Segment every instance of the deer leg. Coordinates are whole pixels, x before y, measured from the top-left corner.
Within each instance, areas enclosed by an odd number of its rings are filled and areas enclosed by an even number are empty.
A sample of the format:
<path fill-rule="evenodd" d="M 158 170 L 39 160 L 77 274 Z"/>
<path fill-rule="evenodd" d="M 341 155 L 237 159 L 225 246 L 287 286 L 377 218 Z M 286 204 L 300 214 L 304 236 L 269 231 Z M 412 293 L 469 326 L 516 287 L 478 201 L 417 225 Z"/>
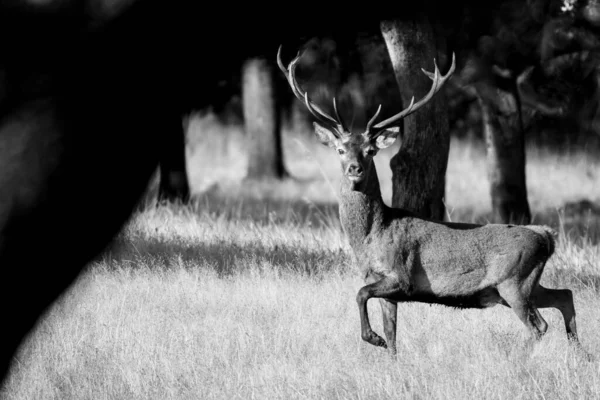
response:
<path fill-rule="evenodd" d="M 375 346 L 387 348 L 385 340 L 383 339 L 372 330 L 369 320 L 367 306 L 367 301 L 371 298 L 384 298 L 391 297 L 398 293 L 399 287 L 398 280 L 394 277 L 386 277 L 371 284 L 366 285 L 359 290 L 356 299 L 358 304 L 361 327 L 361 336 L 363 340 Z"/>
<path fill-rule="evenodd" d="M 534 312 L 534 319 L 533 321 L 536 326 L 538 330 L 544 333 L 546 332 L 548 328 L 548 324 L 547 323 L 541 315 L 539 311 L 535 305 L 532 308 Z M 533 300 L 532 301 L 535 303 Z"/>
<path fill-rule="evenodd" d="M 397 303 L 384 299 L 380 299 L 380 303 L 382 311 L 382 315 L 384 328 L 384 332 L 386 337 L 389 350 L 391 355 L 394 356 L 396 355 L 396 336 L 397 314 Z"/>
<path fill-rule="evenodd" d="M 542 286 L 538 285 L 533 293 L 533 300 L 538 308 L 546 308 L 550 307 L 558 309 L 561 313 L 564 319 L 568 339 L 579 343 L 577 332 L 575 316 L 576 315 L 573 300 L 572 290 L 566 289 L 549 289 Z"/>
<path fill-rule="evenodd" d="M 545 333 L 547 329 L 547 324 L 531 301 L 528 300 L 528 296 L 523 295 L 519 286 L 513 283 L 509 286 L 501 286 L 497 288 L 501 296 L 510 306 L 518 317 L 533 335 L 535 339 L 540 339 Z"/>
<path fill-rule="evenodd" d="M 535 339 L 538 340 L 546 333 L 548 325 L 539 312 L 530 301 L 524 300 L 520 300 L 511 305 L 511 306 L 517 315 L 530 331 Z"/>

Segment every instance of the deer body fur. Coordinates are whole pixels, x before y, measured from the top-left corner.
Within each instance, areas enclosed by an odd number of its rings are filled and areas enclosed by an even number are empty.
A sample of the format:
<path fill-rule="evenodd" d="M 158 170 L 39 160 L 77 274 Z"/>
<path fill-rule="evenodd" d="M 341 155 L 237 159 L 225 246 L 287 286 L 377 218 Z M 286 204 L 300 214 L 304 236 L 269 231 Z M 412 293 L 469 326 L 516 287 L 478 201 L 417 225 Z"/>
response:
<path fill-rule="evenodd" d="M 365 279 L 376 280 L 392 276 L 397 282 L 397 292 L 391 298 L 402 301 L 409 300 L 440 303 L 456 307 L 483 308 L 505 303 L 500 296 L 496 287 L 515 274 L 528 275 L 551 256 L 555 245 L 554 232 L 550 227 L 495 224 L 482 225 L 459 223 L 436 222 L 420 218 L 406 210 L 390 208 L 384 204 L 379 192 L 379 187 L 371 189 L 367 194 L 351 190 L 343 184 L 340 206 L 340 218 L 358 265 L 362 266 Z M 377 176 L 372 176 L 368 182 L 377 182 Z"/>

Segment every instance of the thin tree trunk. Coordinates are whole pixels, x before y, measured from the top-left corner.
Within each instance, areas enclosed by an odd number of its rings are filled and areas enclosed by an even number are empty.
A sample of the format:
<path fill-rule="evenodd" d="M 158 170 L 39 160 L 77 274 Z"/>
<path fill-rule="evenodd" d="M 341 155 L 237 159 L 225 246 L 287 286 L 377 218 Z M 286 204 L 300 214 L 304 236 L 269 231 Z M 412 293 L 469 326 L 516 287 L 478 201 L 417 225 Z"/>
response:
<path fill-rule="evenodd" d="M 185 140 L 185 132 L 181 120 L 173 119 L 179 123 L 174 126 L 174 130 L 164 135 L 164 141 L 161 145 L 161 151 L 159 163 L 160 169 L 160 179 L 158 195 L 158 201 L 181 201 L 184 203 L 188 202 L 190 197 L 190 190 L 186 171 Z"/>
<path fill-rule="evenodd" d="M 481 82 L 475 85 L 478 101 L 481 107 L 484 135 L 486 143 L 488 176 L 492 203 L 494 222 L 503 223 L 526 224 L 530 223 L 531 217 L 527 196 L 525 172 L 525 145 L 521 114 L 521 107 L 516 89 L 516 81 L 512 92 L 502 90 L 491 86 L 486 82 Z"/>
<path fill-rule="evenodd" d="M 393 186 L 392 206 L 408 209 L 423 217 L 444 220 L 445 210 L 443 200 L 445 192 L 445 178 L 449 149 L 449 129 L 445 94 L 441 90 L 429 103 L 405 119 L 402 140 L 402 146 L 390 162 Z M 420 69 L 433 70 L 433 62 L 437 55 L 435 37 L 428 19 L 423 15 L 419 15 L 409 20 L 382 21 L 380 26 L 390 57 L 404 106 L 408 105 L 412 96 L 417 100 L 421 98 L 429 91 L 432 82 Z"/>
<path fill-rule="evenodd" d="M 244 118 L 248 143 L 248 157 L 247 178 L 254 179 L 274 178 L 281 179 L 288 175 L 284 166 L 281 138 L 282 110 L 277 98 L 277 91 L 274 74 L 276 69 L 273 63 L 263 58 L 252 58 L 245 62 L 243 68 L 243 85 L 242 89 Z"/>

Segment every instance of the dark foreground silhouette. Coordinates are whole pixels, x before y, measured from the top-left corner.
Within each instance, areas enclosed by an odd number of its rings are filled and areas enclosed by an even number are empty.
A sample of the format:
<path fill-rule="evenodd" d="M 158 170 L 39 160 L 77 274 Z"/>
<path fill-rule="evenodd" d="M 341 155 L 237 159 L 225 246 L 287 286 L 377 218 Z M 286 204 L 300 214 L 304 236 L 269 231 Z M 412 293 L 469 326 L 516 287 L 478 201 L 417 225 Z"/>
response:
<path fill-rule="evenodd" d="M 46 309 L 73 281 L 85 265 L 103 250 L 130 215 L 158 164 L 160 152 L 170 138 L 169 133 L 180 129 L 182 110 L 210 105 L 220 80 L 227 79 L 246 57 L 262 54 L 275 58 L 280 44 L 294 50 L 307 38 L 333 31 L 350 33 L 378 26 L 380 18 L 408 18 L 418 5 L 437 21 L 461 21 L 458 4 L 437 4 L 428 1 L 384 3 L 376 2 L 363 7 L 311 2 L 291 3 L 277 7 L 229 3 L 223 4 L 176 0 L 139 0 L 112 13 L 95 13 L 99 2 L 68 0 L 45 1 L 0 0 L 0 272 L 3 334 L 0 349 L 0 379 L 5 379 L 12 357 L 23 339 Z M 284 53 L 283 58 L 290 59 L 293 55 Z M 482 10 L 491 8 L 487 2 Z"/>

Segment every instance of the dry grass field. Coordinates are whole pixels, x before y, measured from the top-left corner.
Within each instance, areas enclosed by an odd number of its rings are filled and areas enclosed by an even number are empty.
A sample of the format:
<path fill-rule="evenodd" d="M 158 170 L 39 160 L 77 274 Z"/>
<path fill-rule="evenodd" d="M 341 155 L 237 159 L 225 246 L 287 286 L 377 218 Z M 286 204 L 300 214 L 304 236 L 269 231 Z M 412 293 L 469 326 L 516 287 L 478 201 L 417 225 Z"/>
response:
<path fill-rule="evenodd" d="M 567 343 L 561 313 L 552 309 L 540 310 L 550 327 L 542 341 L 531 346 L 524 327 L 511 310 L 500 306 L 484 310 L 457 310 L 443 306 L 409 303 L 399 305 L 397 361 L 361 340 L 355 295 L 362 282 L 350 260 L 337 215 L 337 185 L 341 176 L 336 155 L 304 132 L 286 130 L 284 140 L 286 163 L 294 178 L 285 182 L 243 183 L 245 168 L 244 138 L 240 127 L 221 126 L 208 117 L 191 119 L 189 127 L 188 160 L 190 179 L 197 197 L 193 205 L 156 208 L 142 205 L 105 254 L 90 264 L 77 283 L 48 312 L 20 350 L 10 376 L 0 394 L 1 399 L 509 399 L 600 399 L 600 158 L 582 151 L 528 149 L 527 181 L 534 222 L 547 223 L 560 230 L 559 246 L 541 281 L 546 287 L 570 287 L 574 292 L 580 338 L 586 350 L 597 357 L 591 362 Z M 482 144 L 453 139 L 447 176 L 447 211 L 451 221 L 487 221 L 490 205 Z M 389 204 L 391 196 L 389 160 L 397 148 L 382 151 L 376 158 L 385 202 Z M 379 304 L 373 300 L 368 305 L 375 331 L 382 334 Z"/>

